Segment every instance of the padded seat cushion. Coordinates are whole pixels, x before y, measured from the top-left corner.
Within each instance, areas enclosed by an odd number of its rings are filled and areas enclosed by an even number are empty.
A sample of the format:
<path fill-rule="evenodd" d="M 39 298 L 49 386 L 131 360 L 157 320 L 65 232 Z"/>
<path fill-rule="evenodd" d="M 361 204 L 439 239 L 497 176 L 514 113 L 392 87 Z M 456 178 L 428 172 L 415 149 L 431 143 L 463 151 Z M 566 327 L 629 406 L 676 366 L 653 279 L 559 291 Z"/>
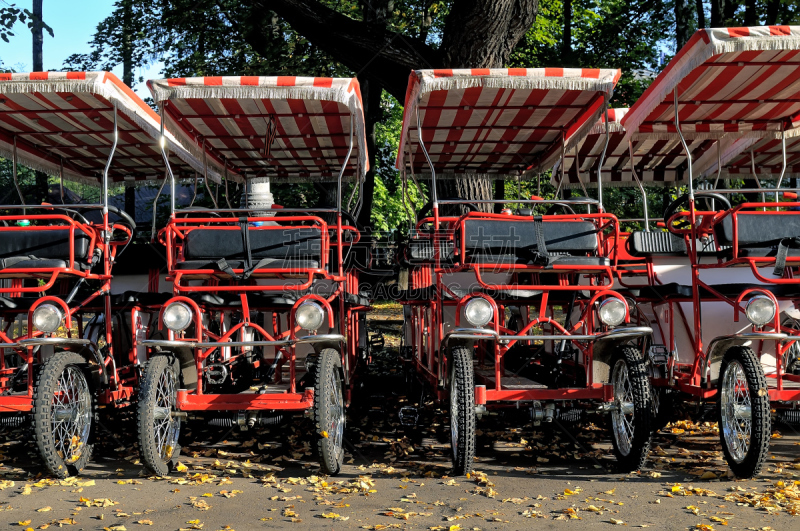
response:
<path fill-rule="evenodd" d="M 660 300 L 675 296 L 683 298 L 692 296 L 692 290 L 691 286 L 674 283 L 668 283 L 668 284 L 648 286 L 643 286 L 635 288 L 624 289 L 624 293 L 636 299 L 640 298 Z"/>
<path fill-rule="evenodd" d="M 738 246 L 742 248 L 751 247 L 768 247 L 777 246 L 781 239 L 787 238 L 800 237 L 800 214 L 794 212 L 784 214 L 772 213 L 736 213 Z M 733 217 L 729 215 L 714 227 L 718 241 L 722 244 L 733 245 Z"/>
<path fill-rule="evenodd" d="M 533 251 L 537 250 L 537 237 L 534 220 L 514 220 L 510 221 L 491 219 L 466 219 L 463 226 L 463 236 L 467 254 L 474 252 L 508 254 L 511 249 L 524 249 Z M 543 221 L 541 224 L 543 237 L 548 253 L 595 253 L 598 248 L 597 229 L 591 222 L 579 221 Z"/>
<path fill-rule="evenodd" d="M 681 236 L 665 231 L 656 231 L 652 232 L 636 231 L 631 233 L 628 239 L 628 252 L 633 256 L 639 257 L 656 256 L 687 256 L 686 240 Z M 697 245 L 698 253 L 703 256 L 716 255 L 717 251 L 715 242 L 713 236 L 705 242 L 697 239 Z"/>
<path fill-rule="evenodd" d="M 12 230 L 0 228 L 0 258 L 3 268 L 36 268 L 67 267 L 70 257 L 70 229 L 36 230 Z M 90 237 L 84 233 L 76 230 L 74 234 L 74 258 L 76 262 L 86 264 L 89 251 Z M 30 259 L 20 261 L 18 257 L 25 257 Z"/>
<path fill-rule="evenodd" d="M 316 228 L 300 228 L 284 227 L 277 229 L 248 229 L 251 253 L 254 262 L 263 258 L 306 260 L 320 261 L 321 249 L 321 231 Z M 236 226 L 235 230 L 223 229 L 194 229 L 187 234 L 184 243 L 184 256 L 186 260 L 217 260 L 223 258 L 229 261 L 245 259 L 244 243 L 240 228 Z"/>

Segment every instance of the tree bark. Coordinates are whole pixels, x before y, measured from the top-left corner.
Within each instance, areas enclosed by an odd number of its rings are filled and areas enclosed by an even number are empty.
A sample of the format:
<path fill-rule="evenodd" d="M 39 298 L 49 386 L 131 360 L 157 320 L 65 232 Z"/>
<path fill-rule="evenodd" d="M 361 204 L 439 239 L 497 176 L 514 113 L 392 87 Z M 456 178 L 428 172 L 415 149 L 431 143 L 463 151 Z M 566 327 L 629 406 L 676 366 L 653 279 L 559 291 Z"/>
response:
<path fill-rule="evenodd" d="M 705 28 L 706 26 L 705 12 L 704 9 L 703 0 L 696 0 L 696 8 L 697 14 L 698 28 Z"/>
<path fill-rule="evenodd" d="M 370 169 L 366 174 L 362 192 L 362 204 L 358 221 L 363 227 L 371 226 L 371 215 L 372 209 L 376 175 L 376 159 L 375 126 L 382 118 L 381 100 L 382 88 L 380 84 L 367 78 L 360 81 L 362 92 L 362 98 L 364 102 L 366 143 L 367 153 Z"/>
<path fill-rule="evenodd" d="M 32 32 L 32 51 L 33 71 L 40 72 L 44 70 L 43 65 L 43 30 L 42 26 L 43 16 L 43 0 L 33 0 L 32 5 L 32 12 L 33 16 L 31 32 Z"/>
<path fill-rule="evenodd" d="M 713 28 L 718 28 L 724 26 L 723 21 L 724 16 L 723 13 L 726 0 L 710 0 L 710 26 Z"/>
<path fill-rule="evenodd" d="M 778 17 L 780 10 L 781 4 L 781 0 L 767 0 L 766 18 L 765 23 L 767 25 L 774 25 L 778 24 Z"/>
<path fill-rule="evenodd" d="M 122 0 L 123 13 L 122 38 L 122 50 L 121 48 L 123 71 L 123 82 L 131 88 L 134 83 L 134 76 L 133 72 L 134 68 L 133 59 L 133 35 L 134 31 L 133 24 L 133 0 Z"/>
<path fill-rule="evenodd" d="M 571 45 L 572 35 L 572 0 L 563 0 L 563 23 L 562 46 L 561 54 L 563 66 L 567 67 L 572 66 L 571 59 L 572 49 Z"/>
<path fill-rule="evenodd" d="M 688 41 L 690 37 L 690 27 L 691 11 L 689 7 L 688 0 L 675 0 L 675 5 L 674 9 L 675 13 L 676 29 L 676 49 L 680 50 Z"/>
<path fill-rule="evenodd" d="M 745 0 L 745 5 L 744 22 L 745 26 L 754 26 L 758 25 L 758 18 L 756 8 L 756 0 Z"/>

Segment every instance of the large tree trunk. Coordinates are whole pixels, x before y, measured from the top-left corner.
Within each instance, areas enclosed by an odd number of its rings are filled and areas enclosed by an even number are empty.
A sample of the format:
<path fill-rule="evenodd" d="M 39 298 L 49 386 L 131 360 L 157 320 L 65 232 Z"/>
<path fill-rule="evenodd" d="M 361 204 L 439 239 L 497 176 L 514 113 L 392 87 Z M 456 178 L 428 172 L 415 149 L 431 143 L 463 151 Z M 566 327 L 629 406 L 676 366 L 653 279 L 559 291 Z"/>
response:
<path fill-rule="evenodd" d="M 336 60 L 359 74 L 360 79 L 369 81 L 370 100 L 380 105 L 380 88 L 385 89 L 399 101 L 404 101 L 409 72 L 418 68 L 488 68 L 504 66 L 514 48 L 534 22 L 538 9 L 538 0 L 462 0 L 452 3 L 445 24 L 440 47 L 434 48 L 427 44 L 425 37 L 409 37 L 389 30 L 385 22 L 394 2 L 390 0 L 360 0 L 365 20 L 359 21 L 338 12 L 317 0 L 255 0 L 256 17 L 272 10 L 289 23 L 293 29 Z M 439 182 L 440 198 L 461 197 L 465 199 L 492 199 L 492 186 L 488 179 L 458 179 Z M 263 36 L 256 31 L 246 37 L 255 50 L 263 49 Z M 368 214 L 367 201 L 373 194 L 366 194 L 368 184 L 365 188 L 365 204 L 362 211 L 362 221 Z M 379 110 L 367 112 L 372 116 L 379 116 Z M 367 116 L 367 129 L 374 126 Z"/>
<path fill-rule="evenodd" d="M 705 28 L 706 26 L 705 12 L 704 9 L 703 0 L 696 0 L 696 8 L 697 14 L 698 28 Z"/>
<path fill-rule="evenodd" d="M 31 30 L 32 34 L 32 53 L 33 71 L 38 72 L 44 71 L 43 62 L 43 0 L 33 0 L 32 5 L 32 11 L 33 17 Z M 48 176 L 44 172 L 35 171 L 35 180 L 34 203 L 40 203 L 48 200 Z"/>
<path fill-rule="evenodd" d="M 745 5 L 744 22 L 745 26 L 754 26 L 758 25 L 758 18 L 756 8 L 756 0 L 745 0 Z"/>
<path fill-rule="evenodd" d="M 572 20 L 573 16 L 572 11 L 572 0 L 563 0 L 563 23 L 562 46 L 561 55 L 562 61 L 562 65 L 566 67 L 572 66 L 571 60 L 572 50 L 571 44 L 572 38 Z"/>
<path fill-rule="evenodd" d="M 724 13 L 723 13 L 726 0 L 710 0 L 710 26 L 713 28 L 718 28 L 723 26 Z"/>
<path fill-rule="evenodd" d="M 778 17 L 782 3 L 781 0 L 767 0 L 766 18 L 765 23 L 767 25 L 778 25 Z"/>
<path fill-rule="evenodd" d="M 133 72 L 134 68 L 133 59 L 133 41 L 135 29 L 133 26 L 133 0 L 122 0 L 123 11 L 122 42 L 122 54 L 123 76 L 122 81 L 130 87 L 134 85 L 134 76 Z"/>
<path fill-rule="evenodd" d="M 360 80 L 362 91 L 362 97 L 365 109 L 365 128 L 367 153 L 370 169 L 366 174 L 362 192 L 362 203 L 358 221 L 364 227 L 371 226 L 371 216 L 375 184 L 376 174 L 376 161 L 375 126 L 382 118 L 381 100 L 382 88 L 380 84 L 369 79 Z"/>
<path fill-rule="evenodd" d="M 689 7 L 688 0 L 675 0 L 675 5 L 674 9 L 675 13 L 676 29 L 676 46 L 677 50 L 681 49 L 686 43 L 690 37 L 691 10 Z"/>

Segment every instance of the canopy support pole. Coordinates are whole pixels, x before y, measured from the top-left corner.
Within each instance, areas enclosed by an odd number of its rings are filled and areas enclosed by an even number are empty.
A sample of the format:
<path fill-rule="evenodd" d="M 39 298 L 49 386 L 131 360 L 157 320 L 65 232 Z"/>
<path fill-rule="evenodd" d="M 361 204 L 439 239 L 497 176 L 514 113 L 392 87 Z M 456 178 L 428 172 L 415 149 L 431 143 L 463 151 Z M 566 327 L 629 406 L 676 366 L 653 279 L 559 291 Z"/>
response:
<path fill-rule="evenodd" d="M 629 156 L 632 175 L 636 181 L 642 195 L 643 203 L 643 210 L 645 226 L 645 231 L 650 233 L 648 208 L 647 199 L 647 195 L 635 169 L 633 149 L 631 140 L 628 141 L 629 147 Z"/>
<path fill-rule="evenodd" d="M 226 203 L 229 209 L 231 209 L 232 208 L 229 200 L 228 181 L 227 177 L 228 173 L 228 171 L 227 164 L 224 165 L 223 178 L 225 186 L 225 197 Z"/>
<path fill-rule="evenodd" d="M 676 85 L 673 92 L 674 94 L 674 123 L 682 145 L 686 154 L 687 158 L 688 184 L 688 194 L 692 202 L 694 199 L 693 180 L 692 169 L 692 157 L 687 143 L 682 133 L 679 118 L 679 113 L 678 90 Z"/>
<path fill-rule="evenodd" d="M 25 199 L 23 194 L 19 186 L 18 179 L 18 166 L 17 143 L 17 137 L 15 134 L 13 137 L 12 170 L 14 184 L 20 198 L 22 205 L 26 205 Z M 23 208 L 23 214 L 25 211 Z"/>
<path fill-rule="evenodd" d="M 756 173 L 754 155 L 752 148 L 750 151 L 751 171 L 755 181 L 757 188 L 762 189 L 762 186 L 758 177 Z M 761 196 L 761 202 L 765 202 L 765 195 L 762 191 Z M 766 212 L 766 207 L 763 207 L 762 210 Z"/>
<path fill-rule="evenodd" d="M 566 153 L 565 148 L 565 136 L 562 130 L 561 158 L 560 167 L 560 178 L 559 183 L 554 195 L 554 199 L 557 199 L 561 190 L 565 177 L 565 157 Z"/>
<path fill-rule="evenodd" d="M 610 140 L 609 114 L 608 111 L 608 101 L 604 98 L 605 135 L 605 142 L 598 166 L 597 172 L 598 184 L 598 192 L 599 212 L 603 212 L 602 178 L 602 169 L 605 159 L 607 150 Z"/>
<path fill-rule="evenodd" d="M 108 213 L 108 173 L 117 147 L 119 135 L 118 132 L 118 126 L 117 105 L 115 101 L 114 105 L 113 136 L 114 138 L 112 147 L 103 172 L 103 214 L 105 218 Z"/>
<path fill-rule="evenodd" d="M 575 160 L 576 176 L 583 192 L 585 197 L 589 197 L 588 192 L 582 181 L 581 174 L 581 165 L 579 155 L 579 147 L 576 143 L 574 150 L 575 150 Z M 587 213 L 591 214 L 591 205 L 587 205 Z"/>
<path fill-rule="evenodd" d="M 782 168 L 781 173 L 776 186 L 775 198 L 776 204 L 779 200 L 779 194 L 778 189 L 780 189 L 781 184 L 785 174 L 787 167 L 786 147 L 785 136 L 785 130 L 782 129 L 781 142 L 782 140 Z"/>
<path fill-rule="evenodd" d="M 165 116 L 162 111 L 161 128 L 161 133 L 159 145 L 165 165 L 165 169 L 167 173 L 165 177 L 165 182 L 167 176 L 169 177 L 171 189 L 170 200 L 170 218 L 174 216 L 176 208 L 175 203 L 175 180 L 168 157 L 166 150 L 166 139 L 164 133 Z M 153 230 L 155 230 L 155 206 L 154 209 L 154 219 Z M 162 191 L 164 185 L 162 184 Z M 160 196 L 161 191 L 159 191 Z"/>
<path fill-rule="evenodd" d="M 436 184 L 436 175 L 433 163 L 425 146 L 422 137 L 422 131 L 419 112 L 419 105 L 416 108 L 416 114 L 418 137 L 419 143 L 431 171 L 432 195 L 432 208 L 438 211 L 438 196 Z"/>
<path fill-rule="evenodd" d="M 349 148 L 337 178 L 337 210 L 341 215 L 342 209 L 342 182 L 343 176 L 350 159 L 353 149 L 353 114 L 350 112 L 350 125 Z"/>

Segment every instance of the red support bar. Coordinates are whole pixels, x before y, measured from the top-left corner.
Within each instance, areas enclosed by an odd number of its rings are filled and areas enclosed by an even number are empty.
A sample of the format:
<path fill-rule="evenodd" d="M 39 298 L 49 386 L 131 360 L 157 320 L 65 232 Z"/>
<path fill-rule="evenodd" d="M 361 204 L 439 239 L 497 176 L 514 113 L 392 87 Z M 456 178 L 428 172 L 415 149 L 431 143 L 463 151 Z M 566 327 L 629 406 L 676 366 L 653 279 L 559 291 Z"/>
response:
<path fill-rule="evenodd" d="M 298 411 L 310 409 L 313 405 L 314 399 L 314 389 L 308 388 L 302 393 L 277 393 L 257 394 L 253 393 L 233 394 L 208 394 L 198 395 L 185 390 L 178 390 L 177 406 L 180 411 L 220 411 L 231 410 L 235 411 L 250 410 L 282 410 Z"/>

